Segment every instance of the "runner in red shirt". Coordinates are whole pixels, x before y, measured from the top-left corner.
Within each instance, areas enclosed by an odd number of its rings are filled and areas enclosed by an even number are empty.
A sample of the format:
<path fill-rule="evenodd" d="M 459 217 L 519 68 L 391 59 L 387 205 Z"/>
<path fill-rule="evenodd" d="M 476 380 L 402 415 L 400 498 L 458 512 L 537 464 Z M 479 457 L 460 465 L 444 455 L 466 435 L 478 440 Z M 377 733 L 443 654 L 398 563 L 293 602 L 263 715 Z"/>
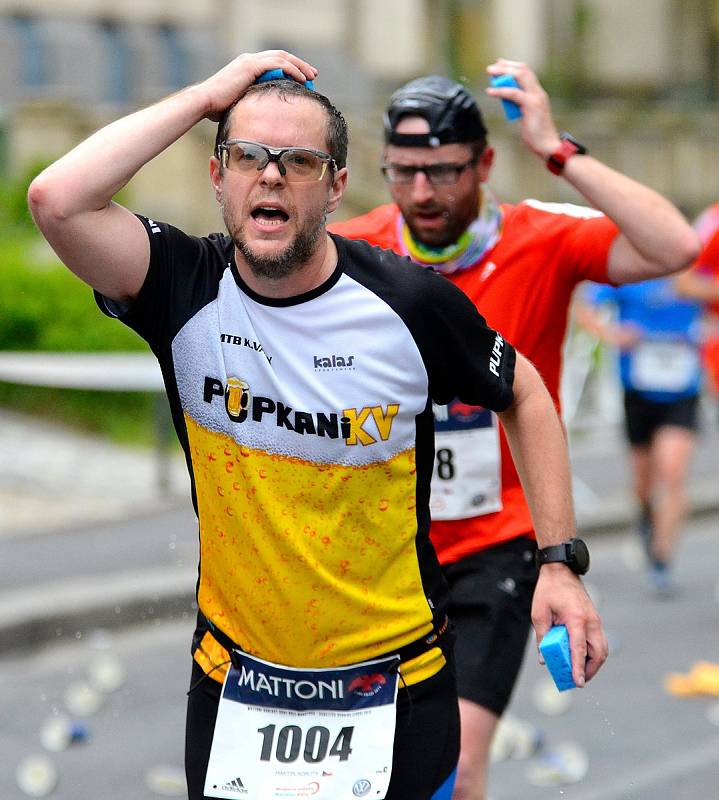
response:
<path fill-rule="evenodd" d="M 497 203 L 486 184 L 495 158 L 476 101 L 461 85 L 435 75 L 414 80 L 394 92 L 385 117 L 384 171 L 394 202 L 355 219 L 330 226 L 332 231 L 391 249 L 444 274 L 471 298 L 490 324 L 518 346 L 539 369 L 557 406 L 562 347 L 571 293 L 582 280 L 622 283 L 668 274 L 685 266 L 698 252 L 698 239 L 679 212 L 657 193 L 588 156 L 581 145 L 555 128 L 548 98 L 533 72 L 525 64 L 501 59 L 488 68 L 489 75 L 512 75 L 521 88 L 488 88 L 489 95 L 518 103 L 523 113 L 518 125 L 524 144 L 554 172 L 570 183 L 593 208 L 528 200 L 514 206 Z M 484 800 L 490 741 L 509 699 L 522 662 L 531 616 L 531 604 L 543 593 L 543 582 L 537 578 L 533 524 L 504 436 L 490 412 L 454 401 L 436 411 L 436 460 L 432 491 L 432 538 L 450 586 L 452 603 L 450 612 L 459 634 L 456 648 L 462 722 L 462 752 L 454 798 Z"/>
<path fill-rule="evenodd" d="M 719 203 L 714 203 L 701 213 L 694 224 L 703 246 L 700 255 L 690 269 L 677 278 L 677 289 L 679 293 L 704 303 L 707 314 L 707 328 L 703 351 L 703 359 L 710 386 L 715 395 L 719 397 Z"/>

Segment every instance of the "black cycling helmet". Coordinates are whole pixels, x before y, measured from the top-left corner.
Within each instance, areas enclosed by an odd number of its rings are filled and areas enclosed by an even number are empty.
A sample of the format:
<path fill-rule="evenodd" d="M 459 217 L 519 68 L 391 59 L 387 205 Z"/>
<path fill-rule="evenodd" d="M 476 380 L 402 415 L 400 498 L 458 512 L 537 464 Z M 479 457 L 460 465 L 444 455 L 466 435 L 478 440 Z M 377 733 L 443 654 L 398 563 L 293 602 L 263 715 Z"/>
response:
<path fill-rule="evenodd" d="M 385 143 L 403 146 L 435 147 L 449 143 L 464 143 L 484 140 L 487 132 L 476 100 L 462 85 L 444 77 L 432 75 L 412 80 L 393 93 L 384 117 Z M 403 116 L 421 116 L 429 122 L 430 132 L 425 134 L 397 134 L 395 128 Z"/>

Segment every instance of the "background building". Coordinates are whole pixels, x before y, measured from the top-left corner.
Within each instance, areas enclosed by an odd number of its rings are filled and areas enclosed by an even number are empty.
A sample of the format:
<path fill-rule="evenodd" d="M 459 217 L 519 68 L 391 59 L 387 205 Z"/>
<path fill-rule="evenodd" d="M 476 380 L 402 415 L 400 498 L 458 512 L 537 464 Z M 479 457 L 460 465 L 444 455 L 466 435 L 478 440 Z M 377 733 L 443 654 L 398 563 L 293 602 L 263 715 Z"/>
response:
<path fill-rule="evenodd" d="M 318 85 L 346 114 L 351 124 L 351 190 L 342 213 L 351 213 L 388 198 L 378 173 L 382 107 L 392 89 L 409 78 L 429 71 L 455 75 L 477 93 L 489 122 L 492 142 L 502 153 L 492 182 L 501 198 L 511 200 L 530 195 L 551 199 L 572 199 L 571 190 L 544 172 L 518 142 L 515 130 L 502 119 L 498 103 L 483 97 L 486 64 L 500 55 L 526 61 L 536 68 L 552 97 L 557 118 L 600 157 L 670 196 L 691 214 L 715 199 L 719 176 L 719 117 L 717 113 L 719 4 L 714 0 L 517 0 L 309 0 L 150 0 L 125 5 L 112 0 L 0 0 L 0 107 L 3 113 L 0 166 L 8 174 L 19 174 L 54 158 L 106 121 L 207 76 L 236 53 L 280 46 L 298 52 L 321 69 Z M 207 122 L 142 171 L 127 190 L 133 206 L 200 232 L 219 224 L 206 175 L 214 130 Z M 206 196 L 196 189 L 207 184 Z"/>

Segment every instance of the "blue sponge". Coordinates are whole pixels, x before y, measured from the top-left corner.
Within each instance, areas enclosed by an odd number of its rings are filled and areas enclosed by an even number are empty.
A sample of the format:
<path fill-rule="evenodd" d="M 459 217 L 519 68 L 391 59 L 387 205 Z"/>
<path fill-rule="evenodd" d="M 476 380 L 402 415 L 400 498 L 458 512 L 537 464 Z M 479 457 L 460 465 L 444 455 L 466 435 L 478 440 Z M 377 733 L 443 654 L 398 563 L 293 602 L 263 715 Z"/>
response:
<path fill-rule="evenodd" d="M 576 687 L 572 675 L 569 636 L 565 625 L 558 625 L 551 628 L 543 638 L 539 646 L 540 652 L 559 692 Z"/>
<path fill-rule="evenodd" d="M 509 121 L 514 121 L 522 117 L 522 110 L 518 104 L 510 100 L 502 99 L 502 103 L 506 119 Z M 491 77 L 490 82 L 491 87 L 500 88 L 505 87 L 520 88 L 518 83 L 515 78 L 509 75 L 499 75 Z"/>
<path fill-rule="evenodd" d="M 294 79 L 286 75 L 282 69 L 274 69 L 265 72 L 255 80 L 255 83 L 261 83 L 273 80 L 294 80 Z M 314 90 L 314 82 L 311 80 L 304 81 L 304 85 L 307 89 Z"/>

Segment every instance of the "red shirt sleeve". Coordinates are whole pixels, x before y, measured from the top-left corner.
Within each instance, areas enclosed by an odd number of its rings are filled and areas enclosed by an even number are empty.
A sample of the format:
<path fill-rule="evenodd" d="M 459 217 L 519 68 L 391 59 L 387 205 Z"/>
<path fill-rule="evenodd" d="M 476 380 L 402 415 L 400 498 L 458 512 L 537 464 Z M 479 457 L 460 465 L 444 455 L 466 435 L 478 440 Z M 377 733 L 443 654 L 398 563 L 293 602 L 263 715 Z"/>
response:
<path fill-rule="evenodd" d="M 392 204 L 386 204 L 378 207 L 366 214 L 344 221 L 331 223 L 328 227 L 329 232 L 351 239 L 364 239 L 373 245 L 392 250 L 397 251 L 397 235 L 398 213 L 397 207 Z"/>
<path fill-rule="evenodd" d="M 570 265 L 578 281 L 590 280 L 599 283 L 609 283 L 608 272 L 608 257 L 611 246 L 620 231 L 613 221 L 603 215 L 601 216 L 577 219 L 572 217 L 562 244 L 564 263 Z"/>
<path fill-rule="evenodd" d="M 714 277 L 719 274 L 719 230 L 718 228 L 705 245 L 697 259 L 690 268 L 702 274 Z"/>

